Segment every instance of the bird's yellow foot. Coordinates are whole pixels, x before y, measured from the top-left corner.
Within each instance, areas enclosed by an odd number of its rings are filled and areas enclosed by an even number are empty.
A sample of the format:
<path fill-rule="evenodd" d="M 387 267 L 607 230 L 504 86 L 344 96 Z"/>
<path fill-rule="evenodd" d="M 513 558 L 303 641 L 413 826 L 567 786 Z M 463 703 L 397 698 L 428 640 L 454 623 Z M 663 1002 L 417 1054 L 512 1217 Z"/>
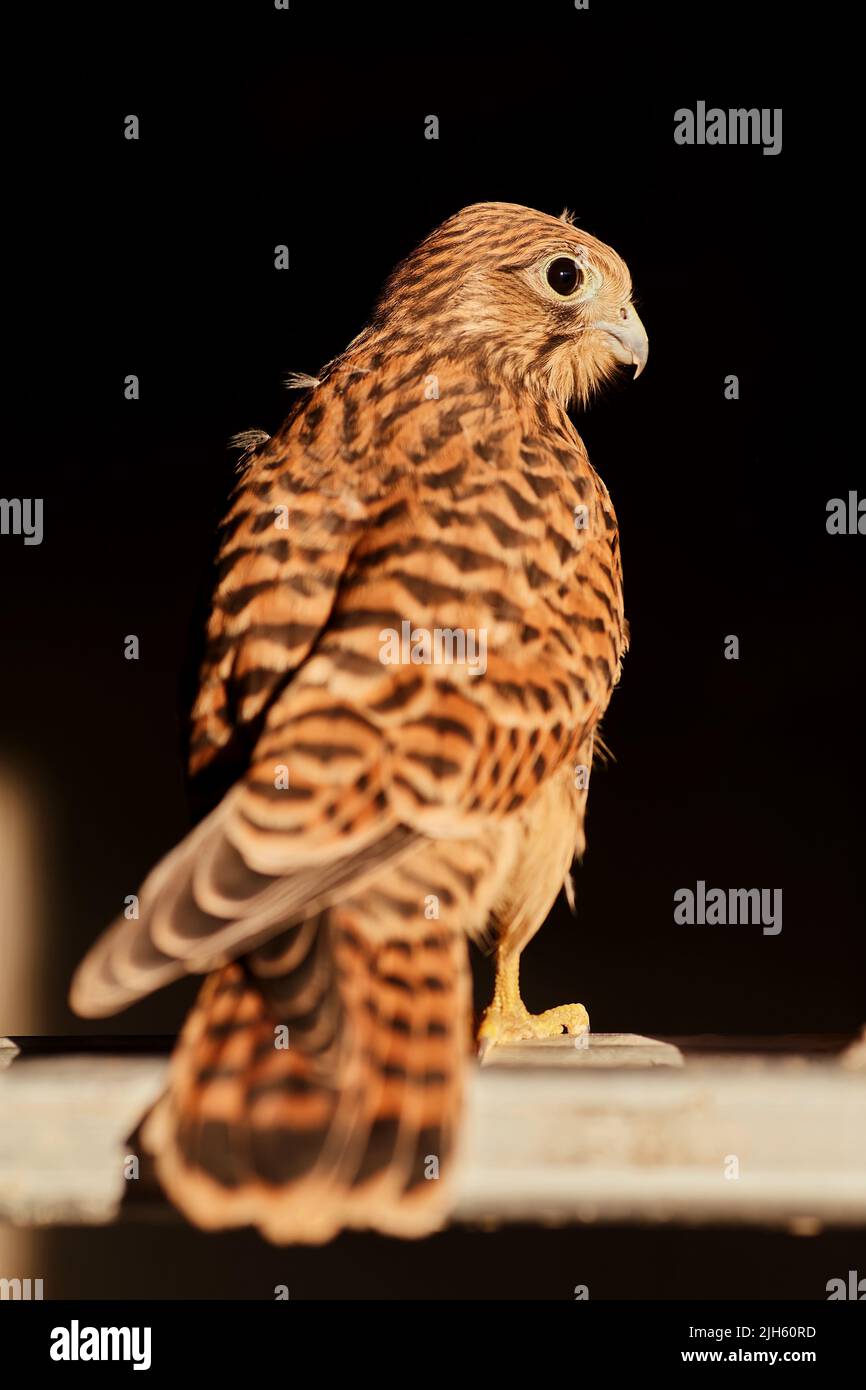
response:
<path fill-rule="evenodd" d="M 478 1035 L 478 1049 L 482 1060 L 496 1044 L 509 1044 L 531 1039 L 547 1039 L 564 1035 L 579 1036 L 589 1030 L 589 1016 L 584 1006 L 578 1003 L 559 1006 L 537 1015 L 530 1014 L 522 1004 L 516 1007 L 503 1008 L 494 1003 L 486 1010 Z"/>

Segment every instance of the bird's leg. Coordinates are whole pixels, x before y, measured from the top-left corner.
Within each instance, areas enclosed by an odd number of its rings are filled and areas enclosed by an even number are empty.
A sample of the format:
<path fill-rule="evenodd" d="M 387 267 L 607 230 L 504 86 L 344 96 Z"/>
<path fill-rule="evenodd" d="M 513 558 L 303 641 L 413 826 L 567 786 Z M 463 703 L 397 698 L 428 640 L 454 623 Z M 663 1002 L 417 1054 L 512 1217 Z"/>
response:
<path fill-rule="evenodd" d="M 496 1043 L 512 1043 L 535 1038 L 550 1038 L 566 1034 L 575 1036 L 585 1033 L 589 1027 L 589 1017 L 583 1004 L 571 1004 L 555 1007 L 537 1015 L 530 1014 L 520 997 L 519 982 L 520 951 L 508 946 L 506 941 L 498 948 L 495 986 L 493 1001 L 486 1011 L 478 1035 L 479 1052 L 482 1059 Z"/>

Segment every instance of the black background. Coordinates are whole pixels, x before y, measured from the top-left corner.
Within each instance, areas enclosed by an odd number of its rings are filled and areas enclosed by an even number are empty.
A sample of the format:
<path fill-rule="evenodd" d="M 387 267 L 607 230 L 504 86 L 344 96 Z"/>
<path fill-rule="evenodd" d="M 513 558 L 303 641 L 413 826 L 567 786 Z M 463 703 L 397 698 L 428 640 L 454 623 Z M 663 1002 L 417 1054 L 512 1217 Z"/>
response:
<path fill-rule="evenodd" d="M 317 26 L 295 0 L 288 15 L 254 6 L 249 26 L 201 11 L 201 38 L 141 16 L 111 37 L 110 59 L 85 58 L 92 36 L 83 29 L 62 112 L 31 109 L 35 148 L 23 153 L 34 197 L 19 265 L 33 267 L 32 311 L 17 346 L 22 427 L 2 466 L 2 495 L 45 497 L 45 541 L 37 548 L 3 537 L 2 754 L 32 791 L 44 831 L 40 877 L 47 907 L 46 1032 L 175 1031 L 193 988 L 183 983 L 103 1024 L 76 1021 L 64 1005 L 67 980 L 78 957 L 150 867 L 190 826 L 181 745 L 217 522 L 234 472 L 228 436 L 250 426 L 274 430 L 288 407 L 280 379 L 289 371 L 314 372 L 361 328 L 388 270 L 442 219 L 469 202 L 498 198 L 557 213 L 564 207 L 627 259 L 650 340 L 649 366 L 637 384 L 624 378 L 574 421 L 613 497 L 620 524 L 632 645 L 603 730 L 616 760 L 594 773 L 576 922 L 561 899 L 524 960 L 524 994 L 530 1009 L 581 998 L 597 1031 L 757 1033 L 856 1029 L 864 1019 L 860 774 L 862 538 L 826 534 L 826 502 L 858 486 L 857 453 L 837 445 L 804 349 L 804 319 L 814 327 L 822 240 L 803 204 L 804 167 L 811 195 L 821 192 L 800 112 L 785 103 L 776 65 L 707 67 L 713 37 L 669 16 L 630 33 L 623 7 L 537 6 L 515 18 L 487 8 L 494 44 L 439 10 L 402 12 L 415 37 L 353 47 L 340 19 Z M 700 99 L 713 106 L 785 106 L 784 151 L 675 146 L 673 112 Z M 783 889 L 784 930 L 675 925 L 672 894 L 701 880 L 710 886 Z M 671 33 L 696 43 L 691 59 L 662 61 Z M 140 375 L 141 401 L 123 400 L 126 374 Z M 290 245 L 291 270 L 273 269 L 275 244 Z M 123 117 L 140 115 L 141 140 L 123 139 Z M 140 636 L 141 660 L 124 660 L 123 638 Z M 726 635 L 739 635 L 740 661 L 723 659 Z M 724 400 L 724 377 L 739 376 L 740 400 Z M 424 117 L 439 116 L 440 140 L 424 139 Z"/>

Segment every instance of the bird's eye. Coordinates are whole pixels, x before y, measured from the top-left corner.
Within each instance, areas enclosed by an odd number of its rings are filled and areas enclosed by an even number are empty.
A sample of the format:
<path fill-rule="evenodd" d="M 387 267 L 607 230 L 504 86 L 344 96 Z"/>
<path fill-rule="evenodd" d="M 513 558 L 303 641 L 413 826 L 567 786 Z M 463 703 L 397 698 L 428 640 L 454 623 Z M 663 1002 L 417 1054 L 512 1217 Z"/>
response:
<path fill-rule="evenodd" d="M 581 270 L 574 260 L 568 257 L 558 257 L 548 265 L 546 272 L 546 278 L 549 285 L 556 293 L 564 297 L 572 295 L 581 283 L 583 278 Z"/>

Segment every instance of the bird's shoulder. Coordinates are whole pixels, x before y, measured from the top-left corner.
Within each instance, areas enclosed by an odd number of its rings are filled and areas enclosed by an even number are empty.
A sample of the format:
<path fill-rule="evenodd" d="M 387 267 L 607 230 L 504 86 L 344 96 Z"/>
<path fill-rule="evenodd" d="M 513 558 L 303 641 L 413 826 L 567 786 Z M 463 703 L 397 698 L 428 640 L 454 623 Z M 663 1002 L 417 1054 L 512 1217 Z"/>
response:
<path fill-rule="evenodd" d="M 193 718 L 191 766 L 195 773 L 241 735 L 252 739 L 276 699 L 314 653 L 354 682 L 364 670 L 381 673 L 381 632 L 402 632 L 405 621 L 430 631 L 468 629 L 489 641 L 506 698 L 528 670 L 568 685 L 581 705 L 604 704 L 625 646 L 616 525 L 610 500 L 567 416 L 555 405 L 516 398 L 466 366 L 419 355 L 335 370 L 299 402 L 280 431 L 251 452 L 235 489 L 222 529 L 205 656 Z"/>

